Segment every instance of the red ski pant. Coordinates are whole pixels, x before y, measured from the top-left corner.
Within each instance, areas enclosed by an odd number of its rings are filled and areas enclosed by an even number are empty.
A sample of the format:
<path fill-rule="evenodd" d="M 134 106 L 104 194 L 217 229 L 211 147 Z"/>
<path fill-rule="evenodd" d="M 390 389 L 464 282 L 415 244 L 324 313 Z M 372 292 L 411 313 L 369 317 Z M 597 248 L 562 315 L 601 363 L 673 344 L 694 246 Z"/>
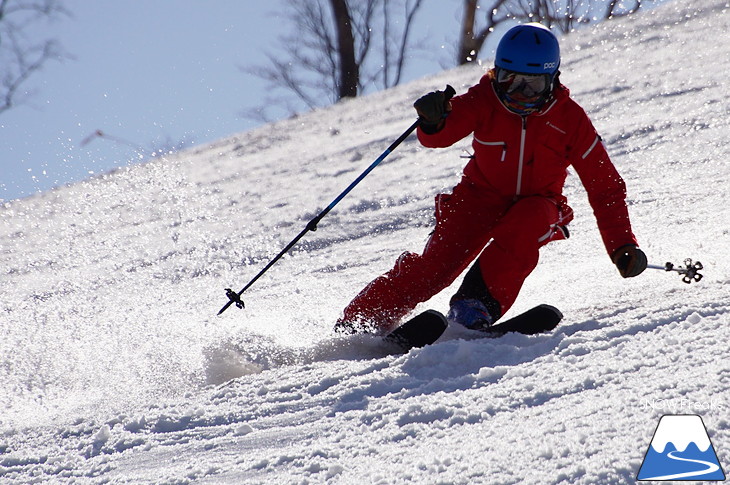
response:
<path fill-rule="evenodd" d="M 345 309 L 340 322 L 386 330 L 394 326 L 420 303 L 429 299 L 450 285 L 478 255 L 483 280 L 492 297 L 498 301 L 504 314 L 513 304 L 524 281 L 538 264 L 539 248 L 551 241 L 565 237 L 557 227 L 568 222 L 555 199 L 541 196 L 530 196 L 515 201 L 477 187 L 468 181 L 463 181 L 454 188 L 453 194 L 439 194 L 436 198 L 436 224 L 435 229 L 421 254 L 406 252 L 400 256 L 391 270 L 375 279 L 359 293 Z"/>

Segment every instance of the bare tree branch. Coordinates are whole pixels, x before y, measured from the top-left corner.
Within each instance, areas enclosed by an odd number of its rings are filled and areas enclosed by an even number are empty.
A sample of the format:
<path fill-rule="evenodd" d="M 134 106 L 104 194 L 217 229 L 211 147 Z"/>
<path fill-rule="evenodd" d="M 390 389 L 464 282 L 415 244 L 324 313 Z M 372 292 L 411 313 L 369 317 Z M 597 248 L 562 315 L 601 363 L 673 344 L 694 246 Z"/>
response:
<path fill-rule="evenodd" d="M 47 39 L 39 43 L 33 43 L 26 32 L 29 27 L 42 20 L 53 20 L 64 15 L 70 15 L 58 0 L 37 0 L 33 1 L 11 0 L 0 0 L 0 64 L 2 71 L 0 78 L 0 115 L 24 100 L 20 97 L 21 87 L 50 60 L 61 60 L 64 56 L 57 40 Z"/>
<path fill-rule="evenodd" d="M 423 0 L 308 0 L 290 3 L 295 28 L 292 34 L 279 38 L 279 44 L 287 47 L 284 53 L 268 54 L 268 63 L 264 66 L 241 68 L 246 72 L 267 81 L 272 91 L 285 94 L 267 97 L 267 104 L 244 113 L 246 117 L 260 120 L 273 105 L 292 106 L 289 96 L 293 95 L 298 103 L 310 109 L 356 95 L 369 87 L 390 87 L 400 82 L 408 59 L 407 52 L 415 16 L 423 4 Z M 298 110 L 290 110 L 290 114 Z"/>
<path fill-rule="evenodd" d="M 399 84 L 401 79 L 406 59 L 406 51 L 408 47 L 408 43 L 415 16 L 422 5 L 422 0 L 416 0 L 411 4 L 406 0 L 405 9 L 405 19 L 406 19 L 401 39 L 400 46 L 397 58 L 395 79 L 392 85 L 386 83 L 386 87 L 390 87 Z"/>
<path fill-rule="evenodd" d="M 619 0 L 609 0 L 605 14 L 605 19 L 624 16 L 629 15 L 634 13 L 640 9 L 642 5 L 642 0 L 634 0 L 634 6 L 631 8 L 623 8 L 623 11 L 619 11 L 619 7 L 621 6 L 622 2 Z"/>
<path fill-rule="evenodd" d="M 487 38 L 499 24 L 506 22 L 538 22 L 565 33 L 571 32 L 580 24 L 586 24 L 596 20 L 632 14 L 638 10 L 646 0 L 633 0 L 633 7 L 627 9 L 624 5 L 629 0 L 489 0 L 485 1 L 475 0 L 464 0 L 464 15 L 461 27 L 457 63 L 462 64 L 475 61 Z M 476 24 L 482 24 L 482 18 L 484 23 L 479 29 Z"/>

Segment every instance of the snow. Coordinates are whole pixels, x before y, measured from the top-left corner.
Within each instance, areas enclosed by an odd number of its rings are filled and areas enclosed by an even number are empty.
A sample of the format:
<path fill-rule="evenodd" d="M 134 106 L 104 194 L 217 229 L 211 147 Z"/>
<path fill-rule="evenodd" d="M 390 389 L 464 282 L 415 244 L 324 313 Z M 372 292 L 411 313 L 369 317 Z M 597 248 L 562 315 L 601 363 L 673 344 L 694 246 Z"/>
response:
<path fill-rule="evenodd" d="M 228 138 L 209 145 L 0 206 L 0 483 L 267 483 L 632 484 L 662 414 L 701 414 L 721 463 L 730 463 L 730 421 L 727 417 L 730 375 L 726 344 L 730 338 L 730 237 L 728 55 L 729 4 L 724 0 L 670 3 L 633 17 L 611 21 L 563 39 L 563 80 L 590 114 L 627 184 L 634 230 L 653 264 L 699 259 L 705 267 L 703 281 L 686 285 L 677 274 L 652 269 L 629 281 L 620 278 L 605 253 L 582 187 L 573 174 L 565 190 L 576 213 L 571 240 L 549 244 L 509 316 L 542 302 L 558 306 L 566 317 L 553 334 L 481 340 L 465 330 L 451 329 L 435 344 L 400 356 L 370 336 L 336 337 L 330 331 L 342 308 L 369 280 L 388 269 L 403 250 L 420 251 L 431 228 L 433 196 L 457 183 L 468 138 L 449 149 L 427 150 L 411 136 L 330 213 L 302 242 L 244 294 L 245 307 L 214 316 L 225 301 L 224 287 L 239 289 L 413 122 L 412 100 L 450 82 L 460 93 L 480 78 L 481 68 L 465 67 Z M 452 287 L 421 306 L 445 311 Z"/>

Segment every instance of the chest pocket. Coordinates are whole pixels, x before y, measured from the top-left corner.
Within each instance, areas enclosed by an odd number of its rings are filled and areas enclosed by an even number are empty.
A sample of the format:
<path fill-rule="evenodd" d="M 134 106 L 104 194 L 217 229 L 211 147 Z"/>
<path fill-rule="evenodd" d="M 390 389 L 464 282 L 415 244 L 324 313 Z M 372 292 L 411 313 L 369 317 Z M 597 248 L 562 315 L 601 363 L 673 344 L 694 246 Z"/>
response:
<path fill-rule="evenodd" d="M 550 121 L 546 121 L 538 138 L 538 142 L 535 147 L 535 161 L 541 165 L 564 169 L 569 165 L 568 156 L 568 136 L 567 131 L 554 123 Z"/>
<path fill-rule="evenodd" d="M 507 143 L 504 141 L 485 141 L 480 139 L 476 136 L 474 136 L 474 141 L 473 145 L 475 149 L 485 154 L 489 159 L 496 160 L 503 162 L 505 161 L 507 149 Z"/>

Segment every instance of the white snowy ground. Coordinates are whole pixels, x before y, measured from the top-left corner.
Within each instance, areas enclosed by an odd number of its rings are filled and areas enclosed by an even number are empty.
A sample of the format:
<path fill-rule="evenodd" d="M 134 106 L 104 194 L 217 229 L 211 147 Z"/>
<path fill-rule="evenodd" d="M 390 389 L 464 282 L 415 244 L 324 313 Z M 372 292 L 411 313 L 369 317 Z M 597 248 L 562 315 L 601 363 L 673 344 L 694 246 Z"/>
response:
<path fill-rule="evenodd" d="M 216 317 L 227 285 L 239 289 L 415 119 L 411 104 L 418 95 L 451 82 L 461 93 L 482 75 L 478 67 L 459 69 L 253 131 L 164 159 L 0 206 L 0 481 L 4 483 L 261 483 L 632 484 L 661 414 L 700 413 L 726 472 L 730 467 L 730 364 L 726 355 L 730 333 L 730 167 L 730 92 L 730 7 L 726 0 L 671 3 L 632 18 L 613 21 L 563 40 L 563 80 L 594 119 L 627 183 L 634 229 L 653 263 L 698 258 L 706 267 L 704 280 L 686 286 L 677 275 L 651 269 L 631 281 L 621 279 L 606 256 L 580 183 L 571 176 L 566 191 L 577 214 L 570 239 L 545 248 L 539 268 L 529 279 L 512 313 L 546 301 L 562 309 L 566 317 L 554 334 L 475 341 L 469 333 L 450 328 L 437 344 L 405 355 L 391 355 L 371 337 L 334 338 L 330 331 L 342 307 L 373 277 L 388 269 L 402 250 L 420 250 L 430 229 L 433 196 L 458 182 L 466 140 L 447 150 L 426 150 L 411 137 L 351 193 L 299 246 L 244 295 L 248 307 Z M 445 311 L 449 290 L 424 305 Z"/>

